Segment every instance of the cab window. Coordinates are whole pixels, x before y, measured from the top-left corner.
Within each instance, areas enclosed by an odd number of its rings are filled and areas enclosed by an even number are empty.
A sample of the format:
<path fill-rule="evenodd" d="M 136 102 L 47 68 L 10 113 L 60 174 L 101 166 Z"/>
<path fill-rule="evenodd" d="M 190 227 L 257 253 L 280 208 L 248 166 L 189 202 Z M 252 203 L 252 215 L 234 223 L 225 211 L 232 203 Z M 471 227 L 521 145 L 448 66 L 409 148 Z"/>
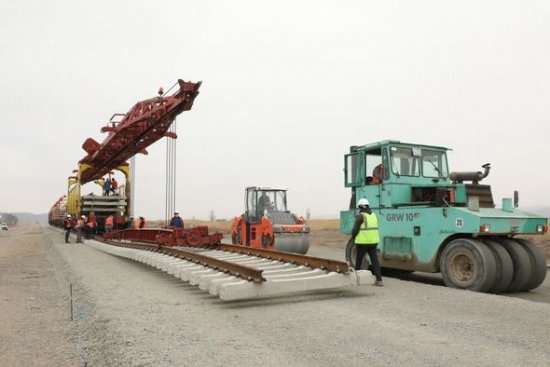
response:
<path fill-rule="evenodd" d="M 352 154 L 347 154 L 345 157 L 345 181 L 346 187 L 361 185 L 361 181 L 359 180 L 359 176 L 357 171 L 358 167 L 359 153 L 354 153 Z"/>
<path fill-rule="evenodd" d="M 393 173 L 397 176 L 419 176 L 419 155 L 412 148 L 398 147 L 391 147 L 390 151 L 391 159 L 391 168 Z"/>
<path fill-rule="evenodd" d="M 422 149 L 422 173 L 424 177 L 441 178 L 448 178 L 448 169 L 446 157 L 446 152 L 426 150 Z"/>
<path fill-rule="evenodd" d="M 366 152 L 366 157 L 365 161 L 366 165 L 365 171 L 367 176 L 367 183 L 378 184 L 376 183 L 381 183 L 382 180 L 387 179 L 387 174 L 383 168 L 382 162 L 382 158 L 380 150 L 373 152 Z"/>

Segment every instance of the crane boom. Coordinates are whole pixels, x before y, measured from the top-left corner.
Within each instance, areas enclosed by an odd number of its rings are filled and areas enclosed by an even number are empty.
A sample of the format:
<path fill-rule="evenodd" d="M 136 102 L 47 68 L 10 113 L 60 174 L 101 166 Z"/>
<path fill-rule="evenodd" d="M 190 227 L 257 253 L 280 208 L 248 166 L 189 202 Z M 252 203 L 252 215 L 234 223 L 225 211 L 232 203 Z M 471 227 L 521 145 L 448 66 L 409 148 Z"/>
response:
<path fill-rule="evenodd" d="M 101 144 L 91 138 L 86 139 L 82 146 L 87 155 L 78 162 L 89 167 L 82 171 L 80 179 L 81 185 L 99 179 L 117 167 L 127 165 L 126 161 L 138 153 L 147 154 L 146 148 L 163 137 L 177 138 L 176 134 L 167 131 L 178 114 L 192 108 L 194 100 L 199 93 L 200 83 L 187 82 L 178 79 L 179 90 L 169 96 L 160 95 L 137 103 L 124 115 L 114 114 L 108 125 L 100 130 L 109 134 Z M 120 122 L 114 121 L 117 116 L 124 116 Z"/>

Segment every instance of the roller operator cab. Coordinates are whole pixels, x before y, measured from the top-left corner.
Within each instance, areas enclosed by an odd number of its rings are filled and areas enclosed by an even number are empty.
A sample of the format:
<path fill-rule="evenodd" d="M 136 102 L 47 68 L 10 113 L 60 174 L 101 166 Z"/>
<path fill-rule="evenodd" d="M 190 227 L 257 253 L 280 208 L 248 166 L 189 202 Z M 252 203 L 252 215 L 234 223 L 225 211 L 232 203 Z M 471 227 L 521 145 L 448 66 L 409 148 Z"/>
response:
<path fill-rule="evenodd" d="M 345 186 L 351 188 L 351 197 L 349 209 L 340 213 L 340 231 L 345 234 L 350 234 L 354 224 L 357 200 L 367 198 L 373 211 L 377 214 L 380 238 L 378 249 L 382 267 L 404 271 L 441 272 L 447 286 L 475 291 L 496 293 L 526 291 L 537 287 L 544 281 L 546 274 L 546 261 L 541 251 L 533 242 L 518 238 L 522 235 L 544 234 L 548 229 L 548 218 L 520 211 L 517 207 L 517 193 L 513 198 L 503 198 L 501 208 L 495 208 L 490 186 L 478 183 L 489 174 L 490 164 L 483 165 L 483 171 L 463 172 L 449 172 L 447 157 L 448 148 L 391 141 L 384 141 L 361 146 L 352 146 L 349 153 L 345 155 Z M 346 258 L 353 266 L 355 259 L 355 246 L 350 242 L 346 249 Z"/>
<path fill-rule="evenodd" d="M 287 190 L 262 187 L 246 187 L 245 192 L 245 213 L 234 219 L 231 229 L 232 243 L 248 246 L 305 254 L 309 248 L 309 229 L 304 218 L 291 213 L 287 208 Z"/>

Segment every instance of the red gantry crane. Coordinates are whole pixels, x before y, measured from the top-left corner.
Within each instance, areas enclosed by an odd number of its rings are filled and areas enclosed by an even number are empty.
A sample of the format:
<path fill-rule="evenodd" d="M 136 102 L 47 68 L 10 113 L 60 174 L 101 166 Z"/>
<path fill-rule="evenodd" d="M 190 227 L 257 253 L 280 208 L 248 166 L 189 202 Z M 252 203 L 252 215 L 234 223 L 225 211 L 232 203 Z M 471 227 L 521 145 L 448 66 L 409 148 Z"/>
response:
<path fill-rule="evenodd" d="M 86 139 L 82 146 L 87 155 L 79 161 L 78 169 L 75 176 L 70 176 L 68 182 L 68 192 L 65 212 L 74 216 L 84 215 L 97 217 L 98 228 L 101 232 L 105 217 L 112 215 L 122 223 L 129 217 L 130 199 L 129 165 L 127 160 L 138 153 L 147 154 L 146 148 L 164 137 L 177 138 L 176 134 L 169 130 L 176 117 L 183 112 L 191 109 L 194 101 L 198 94 L 201 83 L 186 82 L 180 79 L 174 86 L 179 85 L 179 89 L 170 95 L 166 95 L 160 88 L 158 97 L 152 98 L 138 102 L 125 114 L 114 114 L 107 125 L 100 130 L 108 135 L 101 144 L 91 138 Z M 81 197 L 81 186 L 90 182 L 95 182 L 102 185 L 105 176 L 109 177 L 113 170 L 118 170 L 125 175 L 126 181 L 114 196 L 98 196 L 92 194 Z"/>

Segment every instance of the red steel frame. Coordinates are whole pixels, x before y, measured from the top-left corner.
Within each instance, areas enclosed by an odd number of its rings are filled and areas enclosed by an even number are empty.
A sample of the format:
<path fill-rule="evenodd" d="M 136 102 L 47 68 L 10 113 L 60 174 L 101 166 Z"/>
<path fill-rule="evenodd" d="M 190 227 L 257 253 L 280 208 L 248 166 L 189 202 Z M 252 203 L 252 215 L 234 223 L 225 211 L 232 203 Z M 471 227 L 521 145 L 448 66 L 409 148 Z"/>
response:
<path fill-rule="evenodd" d="M 85 163 L 92 167 L 83 171 L 81 177 L 81 185 L 99 179 L 117 167 L 127 165 L 126 161 L 138 153 L 147 154 L 146 148 L 163 137 L 177 138 L 176 134 L 167 131 L 178 114 L 191 109 L 195 98 L 199 93 L 201 82 L 194 83 L 181 80 L 178 80 L 179 90 L 170 96 L 160 96 L 136 103 L 119 123 L 114 118 L 121 115 L 116 113 L 111 119 L 110 126 L 106 126 L 101 129 L 102 132 L 108 132 L 107 138 L 100 144 L 92 138 L 87 138 L 82 147 L 88 154 L 78 163 Z"/>
<path fill-rule="evenodd" d="M 165 246 L 180 246 L 203 247 L 207 247 L 219 244 L 223 238 L 223 234 L 217 232 L 209 235 L 208 226 L 198 226 L 189 229 L 173 228 L 154 228 L 132 229 L 126 229 L 103 234 L 104 240 L 126 240 L 149 243 Z"/>

